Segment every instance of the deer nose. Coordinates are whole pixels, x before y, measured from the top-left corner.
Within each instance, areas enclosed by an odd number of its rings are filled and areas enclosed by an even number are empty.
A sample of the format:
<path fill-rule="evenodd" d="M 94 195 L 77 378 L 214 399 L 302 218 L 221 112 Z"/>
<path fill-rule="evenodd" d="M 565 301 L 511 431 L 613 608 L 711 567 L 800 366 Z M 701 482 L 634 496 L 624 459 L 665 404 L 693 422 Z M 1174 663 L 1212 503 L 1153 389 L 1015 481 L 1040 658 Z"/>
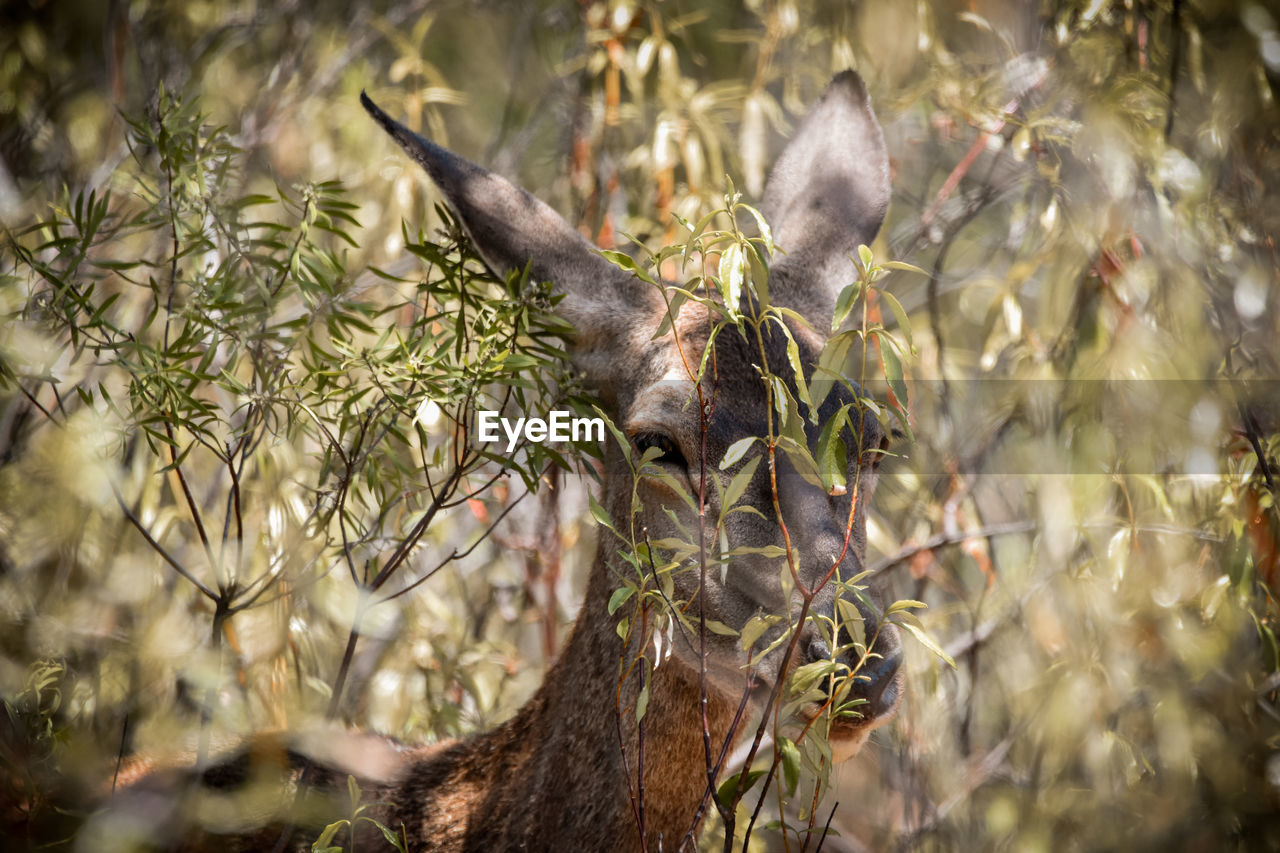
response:
<path fill-rule="evenodd" d="M 870 714 L 877 717 L 891 712 L 896 708 L 902 692 L 902 680 L 899 676 L 903 655 L 901 644 L 896 642 L 892 648 L 875 652 L 864 664 L 858 675 L 865 676 L 868 681 L 856 681 L 852 693 L 855 697 L 860 696 L 867 699 Z"/>
<path fill-rule="evenodd" d="M 840 659 L 854 674 L 849 699 L 864 699 L 866 704 L 857 710 L 866 717 L 876 718 L 894 711 L 902 695 L 902 679 L 900 675 L 903 653 L 897 627 L 890 624 L 882 624 L 877 632 L 867 631 L 877 637 L 864 661 L 858 649 L 850 649 L 842 654 Z M 803 664 L 832 659 L 831 647 L 815 629 L 804 647 Z"/>

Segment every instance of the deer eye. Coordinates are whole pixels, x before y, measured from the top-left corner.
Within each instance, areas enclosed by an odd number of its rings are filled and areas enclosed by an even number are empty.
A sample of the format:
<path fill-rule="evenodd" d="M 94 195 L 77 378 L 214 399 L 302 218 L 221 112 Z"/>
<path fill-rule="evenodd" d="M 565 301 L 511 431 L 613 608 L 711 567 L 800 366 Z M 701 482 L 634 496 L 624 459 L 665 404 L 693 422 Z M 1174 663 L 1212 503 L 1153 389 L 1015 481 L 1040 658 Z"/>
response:
<path fill-rule="evenodd" d="M 873 471 L 877 470 L 884 459 L 889 448 L 894 442 L 905 438 L 905 433 L 901 432 L 896 426 L 890 432 L 886 432 L 881 434 L 878 444 L 878 451 L 871 453 L 871 466 Z"/>
<path fill-rule="evenodd" d="M 663 434 L 654 432 L 643 432 L 634 436 L 633 440 L 637 449 L 642 455 L 651 448 L 657 448 L 659 453 L 653 461 L 659 464 L 673 466 L 683 470 L 687 469 L 687 461 L 673 439 Z"/>

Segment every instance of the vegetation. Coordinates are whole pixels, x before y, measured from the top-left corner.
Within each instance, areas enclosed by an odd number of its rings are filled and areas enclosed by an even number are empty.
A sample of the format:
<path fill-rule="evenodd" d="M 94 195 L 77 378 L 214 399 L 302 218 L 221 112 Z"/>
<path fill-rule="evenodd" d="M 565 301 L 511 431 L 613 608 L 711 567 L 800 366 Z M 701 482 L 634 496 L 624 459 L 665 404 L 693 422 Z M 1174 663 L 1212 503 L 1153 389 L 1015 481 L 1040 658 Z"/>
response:
<path fill-rule="evenodd" d="M 708 845 L 800 846 L 831 818 L 827 849 L 1270 849 L 1279 844 L 1280 706 L 1277 359 L 1280 19 L 1261 5 L 1185 0 L 851 4 L 805 0 L 377 4 L 265 7 L 227 2 L 100 4 L 11 3 L 0 20 L 0 475 L 0 809 L 7 827 L 45 837 L 78 786 L 102 785 L 121 755 L 184 743 L 203 752 L 230 735 L 330 716 L 418 742 L 483 729 L 527 699 L 572 615 L 590 527 L 613 524 L 637 560 L 658 558 L 632 531 L 592 510 L 569 472 L 591 473 L 594 448 L 528 444 L 506 459 L 473 441 L 477 407 L 592 411 L 558 356 L 560 325 L 541 283 L 487 275 L 411 165 L 385 145 L 356 102 L 361 89 L 437 140 L 517 178 L 607 247 L 693 245 L 709 280 L 752 282 L 751 245 L 727 217 L 697 228 L 725 199 L 727 174 L 754 200 L 779 139 L 834 71 L 856 66 L 867 79 L 894 158 L 894 205 L 842 308 L 850 315 L 829 362 L 897 406 L 905 437 L 886 462 L 869 521 L 871 574 L 914 614 L 957 668 L 912 643 L 907 705 L 856 760 L 833 771 L 819 812 L 820 740 L 778 736 L 721 789 Z M 663 599 L 641 566 L 612 604 L 625 632 Z M 667 252 L 646 268 L 682 282 L 680 258 Z M 349 821 L 367 820 L 354 786 Z M 925 271 L 893 270 L 884 258 L 903 258 Z M 806 404 L 788 399 L 778 430 Z"/>

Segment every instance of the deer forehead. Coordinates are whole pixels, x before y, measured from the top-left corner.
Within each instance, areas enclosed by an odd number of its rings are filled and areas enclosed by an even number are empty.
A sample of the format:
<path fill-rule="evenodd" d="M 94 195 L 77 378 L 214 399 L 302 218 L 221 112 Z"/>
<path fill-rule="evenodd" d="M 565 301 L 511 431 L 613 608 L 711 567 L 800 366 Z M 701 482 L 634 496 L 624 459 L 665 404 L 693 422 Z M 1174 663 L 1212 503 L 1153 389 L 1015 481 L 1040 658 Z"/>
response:
<path fill-rule="evenodd" d="M 641 355 L 631 379 L 635 384 L 620 414 L 624 432 L 632 436 L 646 432 L 663 433 L 691 448 L 700 445 L 700 402 L 712 402 L 713 414 L 708 423 L 708 447 L 716 449 L 748 434 L 763 435 L 769 403 L 762 375 L 762 363 L 781 379 L 796 400 L 800 398 L 787 354 L 787 336 L 771 323 L 764 328 L 762 338 L 744 337 L 736 328 L 725 328 L 715 339 L 715 356 L 698 382 L 693 378 L 702 363 L 712 323 L 706 306 L 686 303 L 667 335 L 656 339 L 642 335 L 632 335 L 628 341 Z M 795 340 L 804 377 L 807 381 L 826 341 L 820 333 L 799 323 L 788 321 L 790 336 Z M 837 389 L 829 396 L 824 412 L 852 399 L 846 389 Z M 646 328 L 653 329 L 661 320 L 660 313 Z"/>

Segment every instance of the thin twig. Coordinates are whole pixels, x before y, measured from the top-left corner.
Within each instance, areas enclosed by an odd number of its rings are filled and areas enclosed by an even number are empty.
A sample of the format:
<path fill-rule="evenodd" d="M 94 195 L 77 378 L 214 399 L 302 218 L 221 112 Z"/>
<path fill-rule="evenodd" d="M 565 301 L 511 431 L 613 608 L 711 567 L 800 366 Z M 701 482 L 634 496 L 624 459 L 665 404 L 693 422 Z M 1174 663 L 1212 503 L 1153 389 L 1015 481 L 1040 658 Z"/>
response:
<path fill-rule="evenodd" d="M 215 556 L 203 520 L 202 514 L 187 481 L 177 454 L 175 434 L 170 420 L 166 420 L 164 429 L 169 440 L 168 446 L 170 461 L 170 469 L 178 481 L 181 493 L 190 513 L 200 540 L 203 546 L 211 568 L 221 584 L 222 567 L 220 562 Z"/>
<path fill-rule="evenodd" d="M 433 568 L 405 587 L 380 599 L 375 603 L 381 603 L 392 600 L 406 594 L 419 586 L 440 571 L 447 564 L 467 557 L 483 542 L 487 540 L 495 529 L 505 518 L 530 492 L 524 491 L 503 509 L 473 543 L 461 552 L 456 549 L 448 556 L 443 559 Z"/>
<path fill-rule="evenodd" d="M 126 747 L 130 716 L 128 712 L 126 712 L 123 723 L 120 744 L 118 749 L 117 760 L 113 776 L 111 790 L 113 794 L 116 790 L 119 775 L 122 765 Z"/>
<path fill-rule="evenodd" d="M 1242 402 L 1240 409 L 1244 426 L 1244 432 L 1255 454 L 1258 466 L 1269 489 L 1273 495 L 1280 495 L 1267 456 L 1261 443 L 1261 429 L 1253 413 Z"/>
<path fill-rule="evenodd" d="M 1175 117 L 1176 95 L 1176 85 L 1181 63 L 1183 33 L 1181 32 L 1182 0 L 1173 0 L 1171 19 L 1171 39 L 1172 43 L 1169 74 L 1168 106 L 1164 134 L 1164 138 L 1166 142 L 1171 138 Z"/>
<path fill-rule="evenodd" d="M 987 538 L 1028 532 L 1039 529 L 1039 523 L 1029 520 L 1023 520 L 952 533 L 940 533 L 924 541 L 903 548 L 895 554 L 881 559 L 871 565 L 868 571 L 874 577 L 923 553 L 943 547 L 963 543 L 972 539 Z M 1117 520 L 1088 522 L 1079 526 L 1084 529 L 1105 529 L 1127 527 L 1138 533 L 1188 536 L 1202 541 L 1219 542 L 1221 537 L 1209 531 L 1160 523 L 1131 525 Z"/>
<path fill-rule="evenodd" d="M 877 561 L 868 568 L 870 576 L 874 577 L 897 565 L 907 562 L 917 555 L 949 545 L 959 544 L 974 539 L 984 538 L 1028 532 L 1038 529 L 1037 521 L 1026 520 L 995 525 L 979 529 L 936 534 L 923 542 L 904 547 L 895 554 Z"/>
<path fill-rule="evenodd" d="M 118 504 L 128 520 L 143 536 L 151 547 L 173 568 L 185 579 L 191 583 L 203 594 L 212 601 L 218 601 L 218 594 L 204 584 L 189 571 L 158 542 L 154 539 L 148 529 L 142 523 L 126 503 L 123 497 L 113 483 L 112 490 Z"/>
<path fill-rule="evenodd" d="M 836 801 L 832 806 L 827 819 L 824 825 L 815 853 L 821 853 L 822 848 L 829 833 L 830 829 L 839 801 Z M 806 840 L 806 848 L 807 846 L 807 838 Z"/>

